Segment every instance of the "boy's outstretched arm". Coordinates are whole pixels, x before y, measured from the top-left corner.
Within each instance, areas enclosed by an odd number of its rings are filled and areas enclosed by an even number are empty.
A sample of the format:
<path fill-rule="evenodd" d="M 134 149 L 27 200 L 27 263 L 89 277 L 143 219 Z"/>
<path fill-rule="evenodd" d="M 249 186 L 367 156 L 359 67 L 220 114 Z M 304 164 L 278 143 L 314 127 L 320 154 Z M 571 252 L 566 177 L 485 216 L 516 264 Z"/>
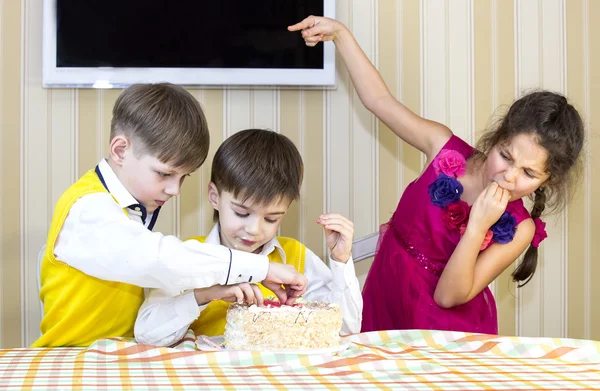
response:
<path fill-rule="evenodd" d="M 162 346 L 169 346 L 181 340 L 185 335 L 189 327 L 198 317 L 210 302 L 214 300 L 262 305 L 263 297 L 259 287 L 254 284 L 243 283 L 229 286 L 220 285 L 188 291 L 183 293 L 166 291 L 159 289 L 146 290 L 146 298 L 138 313 L 134 329 L 135 337 L 138 343 Z"/>
<path fill-rule="evenodd" d="M 378 118 L 383 122 L 401 139 L 423 152 L 431 160 L 451 136 L 450 130 L 445 126 L 436 122 L 427 120 L 417 115 L 399 102 L 393 97 L 379 73 L 360 47 L 351 32 L 342 23 L 325 17 L 310 16 L 300 22 L 288 27 L 288 31 L 301 31 L 307 46 L 315 46 L 318 42 L 333 40 L 347 68 L 355 88 L 362 103 Z"/>
<path fill-rule="evenodd" d="M 287 286 L 287 295 L 293 297 L 301 295 L 306 289 L 306 278 L 293 269 L 282 268 L 280 264 L 270 264 L 267 257 L 229 249 L 223 246 L 200 243 L 196 241 L 181 242 L 178 238 L 150 231 L 140 224 L 129 219 L 109 193 L 96 193 L 80 198 L 72 207 L 60 233 L 54 249 L 55 256 L 60 261 L 91 276 L 109 281 L 116 281 L 149 288 L 158 288 L 177 291 L 208 287 L 216 284 L 231 285 L 242 282 L 261 282 L 283 284 Z"/>

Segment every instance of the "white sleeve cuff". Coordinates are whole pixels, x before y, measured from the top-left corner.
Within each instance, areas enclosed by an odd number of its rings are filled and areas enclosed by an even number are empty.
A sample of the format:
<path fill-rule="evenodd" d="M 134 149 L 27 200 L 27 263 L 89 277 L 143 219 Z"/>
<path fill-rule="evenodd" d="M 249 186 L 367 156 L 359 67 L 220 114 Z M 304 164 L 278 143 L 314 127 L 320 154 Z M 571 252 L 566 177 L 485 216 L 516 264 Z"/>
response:
<path fill-rule="evenodd" d="M 248 282 L 255 283 L 263 281 L 267 275 L 269 267 L 269 259 L 265 256 L 234 250 L 230 250 L 230 264 L 227 277 L 224 283 L 226 285 L 231 285 L 243 282 Z"/>
<path fill-rule="evenodd" d="M 177 315 L 185 319 L 191 319 L 195 320 L 200 314 L 201 309 L 197 303 L 195 297 L 194 292 L 195 291 L 191 290 L 182 292 L 180 299 L 175 302 L 175 311 Z"/>
<path fill-rule="evenodd" d="M 356 275 L 355 268 L 352 256 L 348 259 L 347 263 L 339 262 L 333 259 L 330 254 L 329 259 L 329 263 L 333 278 L 334 285 L 343 290 L 347 287 L 353 287 L 356 283 Z"/>

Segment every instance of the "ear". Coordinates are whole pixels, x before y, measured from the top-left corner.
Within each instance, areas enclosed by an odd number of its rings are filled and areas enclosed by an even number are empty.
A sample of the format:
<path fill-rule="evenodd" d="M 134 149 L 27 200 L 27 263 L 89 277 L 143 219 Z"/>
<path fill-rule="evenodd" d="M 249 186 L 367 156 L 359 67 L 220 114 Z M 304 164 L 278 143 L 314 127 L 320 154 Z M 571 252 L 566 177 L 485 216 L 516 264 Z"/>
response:
<path fill-rule="evenodd" d="M 114 163 L 120 166 L 124 161 L 127 150 L 131 148 L 131 143 L 127 137 L 123 135 L 117 135 L 111 140 L 109 152 L 110 153 L 110 157 Z"/>
<path fill-rule="evenodd" d="M 219 192 L 216 186 L 213 182 L 210 182 L 208 186 L 208 198 L 210 203 L 213 207 L 214 209 L 218 209 L 219 199 Z"/>

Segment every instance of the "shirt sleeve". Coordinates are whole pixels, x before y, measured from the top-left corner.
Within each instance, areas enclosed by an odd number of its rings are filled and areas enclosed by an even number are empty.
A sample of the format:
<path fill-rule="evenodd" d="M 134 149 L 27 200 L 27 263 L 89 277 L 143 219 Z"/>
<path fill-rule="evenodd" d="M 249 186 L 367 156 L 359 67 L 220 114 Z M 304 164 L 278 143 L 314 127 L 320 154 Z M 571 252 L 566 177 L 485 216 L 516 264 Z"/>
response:
<path fill-rule="evenodd" d="M 359 333 L 361 328 L 363 303 L 360 287 L 355 271 L 353 259 L 351 257 L 346 264 L 336 261 L 329 257 L 331 269 L 327 267 L 323 261 L 310 250 L 307 247 L 306 251 L 304 276 L 308 279 L 307 292 L 303 295 L 305 299 L 312 301 L 322 301 L 332 303 L 339 305 L 343 316 L 342 334 L 352 334 Z"/>
<path fill-rule="evenodd" d="M 138 313 L 134 329 L 135 338 L 138 343 L 162 346 L 170 346 L 180 341 L 186 334 L 189 327 L 199 315 L 201 311 L 207 305 L 201 306 L 197 305 L 193 290 L 180 293 L 172 291 L 168 291 L 160 289 L 146 289 L 146 298 Z"/>
<path fill-rule="evenodd" d="M 178 291 L 212 286 L 216 284 L 233 284 L 241 282 L 260 282 L 266 277 L 269 265 L 268 257 L 229 249 L 223 246 L 190 241 L 183 242 L 176 237 L 150 231 L 141 224 L 130 219 L 108 193 L 95 193 L 83 197 L 74 203 L 64 223 L 55 245 L 54 254 L 61 261 L 91 276 L 105 280 L 122 282 L 148 288 L 174 289 Z"/>

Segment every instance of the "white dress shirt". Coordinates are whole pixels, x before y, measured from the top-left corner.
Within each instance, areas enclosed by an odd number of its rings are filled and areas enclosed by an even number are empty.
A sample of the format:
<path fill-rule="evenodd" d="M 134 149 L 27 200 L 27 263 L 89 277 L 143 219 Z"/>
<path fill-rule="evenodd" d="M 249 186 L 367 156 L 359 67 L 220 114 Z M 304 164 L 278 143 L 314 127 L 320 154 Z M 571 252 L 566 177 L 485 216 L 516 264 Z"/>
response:
<path fill-rule="evenodd" d="M 137 200 L 127 191 L 105 159 L 96 166 L 109 193 L 93 193 L 80 198 L 72 206 L 57 239 L 54 252 L 57 259 L 91 276 L 105 280 L 127 283 L 147 288 L 155 288 L 183 290 L 251 281 L 262 281 L 267 275 L 269 264 L 267 257 L 229 249 L 220 245 L 200 243 L 196 241 L 183 242 L 174 236 L 164 235 L 147 229 L 156 218 L 151 214 L 145 216 Z M 129 217 L 123 212 L 123 208 L 128 208 Z"/>
<path fill-rule="evenodd" d="M 142 343 L 163 346 L 169 346 L 181 340 L 185 335 L 191 323 L 198 318 L 201 312 L 207 305 L 197 306 L 193 290 L 180 292 L 175 289 L 166 290 L 160 289 L 146 289 L 146 298 L 138 313 L 134 331 L 137 342 Z M 307 248 L 305 258 L 304 274 L 308 281 L 306 292 L 303 296 L 305 300 L 320 301 L 339 304 L 343 317 L 342 334 L 359 333 L 361 327 L 363 302 L 352 258 L 345 263 L 338 262 L 329 257 L 330 269 L 325 264 L 317 255 Z M 274 251 L 279 251 L 282 259 L 285 263 L 285 254 L 277 238 L 273 238 L 263 246 L 260 255 L 267 255 Z M 214 244 L 220 244 L 220 231 L 218 223 L 206 238 L 205 243 Z"/>

